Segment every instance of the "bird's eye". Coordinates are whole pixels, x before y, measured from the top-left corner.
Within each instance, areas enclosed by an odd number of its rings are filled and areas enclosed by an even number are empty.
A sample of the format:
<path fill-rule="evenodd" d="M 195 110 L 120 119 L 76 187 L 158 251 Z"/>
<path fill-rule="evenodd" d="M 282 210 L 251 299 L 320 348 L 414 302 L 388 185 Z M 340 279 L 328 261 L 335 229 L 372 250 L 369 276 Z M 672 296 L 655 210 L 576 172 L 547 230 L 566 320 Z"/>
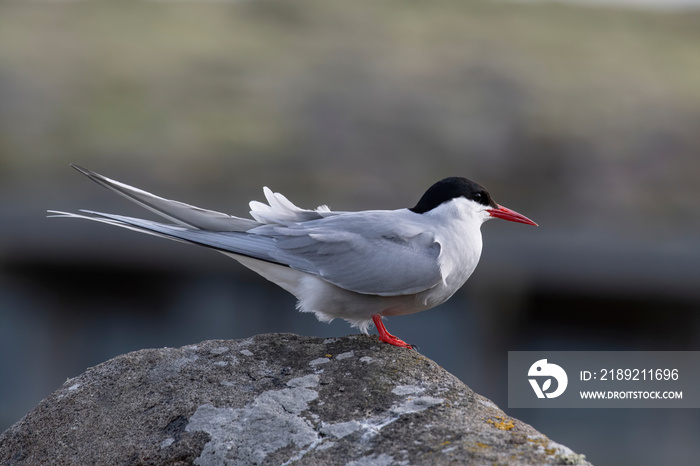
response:
<path fill-rule="evenodd" d="M 484 205 L 488 205 L 490 201 L 488 194 L 485 191 L 481 190 L 483 191 L 478 191 L 471 194 L 470 199 L 480 204 Z"/>

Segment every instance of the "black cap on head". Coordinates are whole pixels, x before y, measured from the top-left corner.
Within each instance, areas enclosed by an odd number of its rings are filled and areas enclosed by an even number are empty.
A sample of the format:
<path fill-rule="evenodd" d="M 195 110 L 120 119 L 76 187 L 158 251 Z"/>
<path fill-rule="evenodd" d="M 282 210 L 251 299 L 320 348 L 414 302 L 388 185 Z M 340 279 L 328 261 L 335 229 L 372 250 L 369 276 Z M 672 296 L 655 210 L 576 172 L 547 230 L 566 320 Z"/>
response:
<path fill-rule="evenodd" d="M 493 201 L 489 193 L 479 184 L 462 177 L 448 177 L 436 183 L 429 188 L 414 207 L 408 210 L 421 214 L 427 212 L 440 205 L 453 199 L 460 197 L 464 197 L 486 206 L 497 208 L 497 204 Z"/>

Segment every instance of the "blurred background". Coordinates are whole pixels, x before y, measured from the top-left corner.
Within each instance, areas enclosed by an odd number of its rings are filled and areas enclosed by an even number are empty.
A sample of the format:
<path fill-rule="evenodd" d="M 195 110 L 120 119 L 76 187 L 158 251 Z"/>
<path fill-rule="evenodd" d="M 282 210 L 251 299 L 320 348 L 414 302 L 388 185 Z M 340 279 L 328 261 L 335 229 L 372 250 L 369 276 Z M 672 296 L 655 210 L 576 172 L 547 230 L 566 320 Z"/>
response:
<path fill-rule="evenodd" d="M 312 315 L 296 313 L 294 298 L 224 256 L 202 249 L 89 222 L 45 218 L 46 208 L 73 211 L 82 208 L 139 216 L 151 214 L 98 186 L 68 167 L 70 161 L 162 196 L 237 215 L 247 215 L 247 201 L 260 198 L 265 184 L 305 208 L 326 204 L 338 210 L 410 207 L 433 182 L 446 176 L 467 176 L 486 186 L 497 201 L 539 222 L 540 228 L 496 221 L 485 224 L 482 262 L 468 284 L 447 303 L 429 312 L 389 319 L 388 328 L 511 414 L 601 465 L 695 464 L 700 453 L 700 411 L 671 409 L 517 410 L 507 408 L 507 352 L 517 350 L 700 350 L 700 12 L 691 1 L 447 1 L 143 1 L 0 2 L 0 431 L 10 426 L 70 377 L 119 354 L 148 347 L 180 346 L 208 339 L 236 339 L 270 331 L 338 337 L 357 332 L 343 322 L 320 324 Z"/>

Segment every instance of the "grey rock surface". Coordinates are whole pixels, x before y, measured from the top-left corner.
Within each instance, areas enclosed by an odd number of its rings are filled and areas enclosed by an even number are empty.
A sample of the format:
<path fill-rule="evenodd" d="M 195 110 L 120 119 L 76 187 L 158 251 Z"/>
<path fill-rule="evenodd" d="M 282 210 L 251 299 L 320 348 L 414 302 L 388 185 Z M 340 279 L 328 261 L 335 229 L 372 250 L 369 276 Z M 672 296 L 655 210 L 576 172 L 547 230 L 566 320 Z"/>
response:
<path fill-rule="evenodd" d="M 362 335 L 328 339 L 303 337 L 290 334 L 268 334 L 237 341 L 217 340 L 179 348 L 146 349 L 119 356 L 95 367 L 68 381 L 0 437 L 0 465 L 60 464 L 77 465 L 256 465 L 384 465 L 502 464 L 515 465 L 560 464 L 588 464 L 583 457 L 554 442 L 530 426 L 511 417 L 420 353 L 379 343 L 376 338 Z"/>

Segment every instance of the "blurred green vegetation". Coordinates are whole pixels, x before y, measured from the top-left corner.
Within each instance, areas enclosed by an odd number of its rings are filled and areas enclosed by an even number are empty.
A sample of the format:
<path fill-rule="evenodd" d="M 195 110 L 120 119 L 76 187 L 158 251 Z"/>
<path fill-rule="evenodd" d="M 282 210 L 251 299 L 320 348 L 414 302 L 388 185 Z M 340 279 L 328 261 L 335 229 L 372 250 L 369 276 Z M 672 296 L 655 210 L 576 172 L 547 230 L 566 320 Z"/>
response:
<path fill-rule="evenodd" d="M 0 11 L 0 181 L 10 183 L 37 177 L 45 182 L 70 161 L 110 173 L 141 170 L 169 184 L 232 197 L 258 190 L 262 180 L 278 190 L 301 194 L 300 204 L 322 198 L 321 192 L 333 191 L 331 204 L 364 187 L 357 202 L 363 204 L 382 195 L 394 206 L 409 192 L 416 196 L 438 177 L 455 174 L 473 177 L 501 192 L 528 193 L 534 203 L 553 209 L 602 192 L 604 197 L 580 215 L 600 216 L 600 222 L 625 210 L 639 210 L 672 221 L 697 203 L 700 136 L 700 14 L 585 8 L 553 4 L 522 4 L 492 1 L 327 2 L 302 0 L 222 3 L 107 1 L 57 3 L 1 2 Z M 388 182 L 403 195 L 392 198 Z"/>

